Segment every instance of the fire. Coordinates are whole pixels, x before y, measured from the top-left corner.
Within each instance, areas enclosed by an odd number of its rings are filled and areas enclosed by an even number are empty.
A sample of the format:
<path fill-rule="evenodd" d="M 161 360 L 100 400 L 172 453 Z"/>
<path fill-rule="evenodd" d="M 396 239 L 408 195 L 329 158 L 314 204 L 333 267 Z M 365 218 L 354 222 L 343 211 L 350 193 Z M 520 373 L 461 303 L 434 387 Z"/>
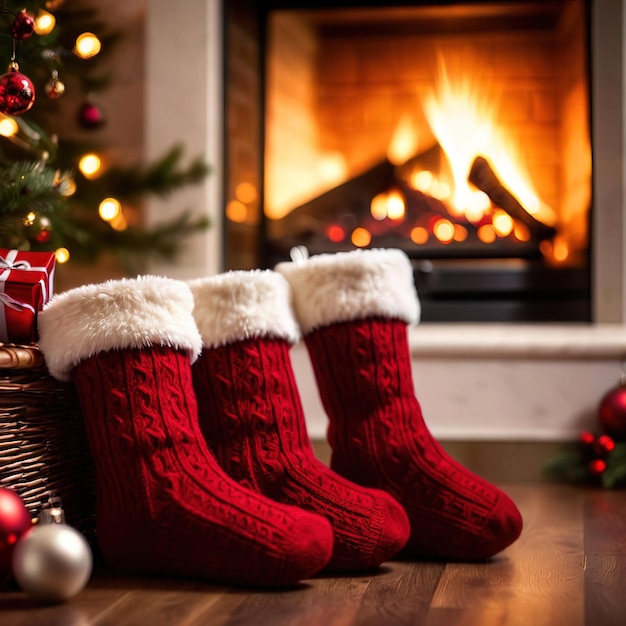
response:
<path fill-rule="evenodd" d="M 547 224 L 555 224 L 555 212 L 539 199 L 522 166 L 512 153 L 515 144 L 497 124 L 498 95 L 484 86 L 484 82 L 470 72 L 471 64 L 467 64 L 464 70 L 453 77 L 449 74 L 445 59 L 440 55 L 437 82 L 423 103 L 425 114 L 431 129 L 446 157 L 451 170 L 453 192 L 449 202 L 451 212 L 458 216 L 464 216 L 472 222 L 480 221 L 489 207 L 489 200 L 484 193 L 473 188 L 468 181 L 469 170 L 477 156 L 482 156 L 490 161 L 496 174 L 527 211 L 537 219 Z"/>
<path fill-rule="evenodd" d="M 404 114 L 400 120 L 395 130 L 388 148 L 387 155 L 388 160 L 394 165 L 400 165 L 404 163 L 416 154 L 419 150 L 419 143 L 417 134 L 415 130 L 411 116 Z"/>

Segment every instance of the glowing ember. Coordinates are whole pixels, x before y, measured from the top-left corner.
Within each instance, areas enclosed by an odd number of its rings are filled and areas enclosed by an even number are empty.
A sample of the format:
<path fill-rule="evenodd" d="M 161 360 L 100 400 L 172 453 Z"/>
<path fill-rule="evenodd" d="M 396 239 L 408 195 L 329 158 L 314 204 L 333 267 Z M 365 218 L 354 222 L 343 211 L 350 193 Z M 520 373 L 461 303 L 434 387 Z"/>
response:
<path fill-rule="evenodd" d="M 366 229 L 361 227 L 357 227 L 352 233 L 351 240 L 353 244 L 358 247 L 366 247 L 371 241 L 371 233 Z"/>

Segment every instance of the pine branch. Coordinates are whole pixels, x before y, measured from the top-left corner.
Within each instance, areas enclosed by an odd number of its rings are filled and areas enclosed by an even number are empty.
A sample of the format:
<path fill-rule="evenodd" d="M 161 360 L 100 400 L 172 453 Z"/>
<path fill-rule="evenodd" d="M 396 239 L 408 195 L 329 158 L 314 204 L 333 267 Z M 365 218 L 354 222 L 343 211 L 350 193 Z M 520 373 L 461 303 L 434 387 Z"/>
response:
<path fill-rule="evenodd" d="M 27 162 L 21 161 L 13 164 L 8 168 L 0 171 L 0 215 L 6 216 L 13 215 L 22 216 L 31 211 L 48 214 L 63 210 L 66 205 L 66 200 L 61 194 L 60 184 L 62 179 L 67 177 L 67 173 L 61 177 L 57 171 L 38 162 Z"/>

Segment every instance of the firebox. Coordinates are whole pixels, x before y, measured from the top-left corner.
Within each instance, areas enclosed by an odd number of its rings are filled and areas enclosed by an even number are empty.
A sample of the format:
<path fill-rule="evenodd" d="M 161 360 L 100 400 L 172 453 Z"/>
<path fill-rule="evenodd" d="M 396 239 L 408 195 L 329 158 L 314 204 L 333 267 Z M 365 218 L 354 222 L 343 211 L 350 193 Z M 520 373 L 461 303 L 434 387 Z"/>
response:
<path fill-rule="evenodd" d="M 389 4 L 366 2 L 234 2 L 227 11 L 227 229 L 227 267 L 269 267 L 289 257 L 292 249 L 305 247 L 310 254 L 365 248 L 401 247 L 412 260 L 424 321 L 591 321 L 589 233 L 592 169 L 588 48 L 590 4 L 588 0 L 420 2 Z"/>

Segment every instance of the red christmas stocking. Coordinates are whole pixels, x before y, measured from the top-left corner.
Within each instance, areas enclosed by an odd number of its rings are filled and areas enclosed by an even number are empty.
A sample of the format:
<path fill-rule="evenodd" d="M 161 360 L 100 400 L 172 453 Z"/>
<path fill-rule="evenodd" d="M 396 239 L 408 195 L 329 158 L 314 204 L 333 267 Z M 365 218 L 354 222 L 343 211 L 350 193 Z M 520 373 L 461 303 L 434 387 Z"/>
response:
<path fill-rule="evenodd" d="M 227 583 L 268 586 L 291 584 L 308 577 L 325 566 L 331 555 L 333 536 L 328 520 L 297 508 L 279 505 L 239 485 L 224 473 L 207 447 L 198 426 L 196 401 L 193 391 L 190 363 L 201 350 L 201 340 L 192 315 L 193 297 L 185 283 L 164 278 L 145 277 L 80 287 L 56 296 L 39 317 L 40 346 L 51 374 L 62 381 L 72 379 L 77 386 L 91 451 L 96 465 L 97 510 L 96 517 L 98 539 L 103 557 L 113 566 L 127 572 L 198 577 Z"/>
<path fill-rule="evenodd" d="M 406 326 L 419 320 L 419 307 L 410 261 L 400 250 L 359 250 L 347 253 L 320 255 L 299 263 L 282 263 L 277 268 L 291 283 L 296 314 L 306 341 L 322 400 L 330 420 L 328 437 L 332 452 L 332 468 L 350 480 L 387 490 L 404 505 L 411 523 L 411 536 L 405 551 L 408 556 L 454 560 L 480 560 L 488 558 L 505 548 L 520 535 L 522 519 L 515 505 L 503 492 L 467 470 L 448 456 L 429 432 L 414 392 Z"/>
<path fill-rule="evenodd" d="M 329 518 L 334 532 L 334 549 L 328 568 L 337 571 L 360 570 L 377 566 L 395 555 L 406 543 L 409 533 L 408 520 L 402 507 L 386 493 L 358 486 L 339 476 L 316 459 L 307 433 L 300 398 L 293 374 L 288 350 L 298 337 L 298 331 L 289 302 L 289 287 L 283 277 L 271 271 L 239 271 L 189 282 L 195 301 L 194 315 L 205 346 L 201 355 L 192 368 L 194 385 L 198 399 L 200 426 L 218 461 L 228 474 L 247 487 L 283 503 L 293 504 Z"/>

